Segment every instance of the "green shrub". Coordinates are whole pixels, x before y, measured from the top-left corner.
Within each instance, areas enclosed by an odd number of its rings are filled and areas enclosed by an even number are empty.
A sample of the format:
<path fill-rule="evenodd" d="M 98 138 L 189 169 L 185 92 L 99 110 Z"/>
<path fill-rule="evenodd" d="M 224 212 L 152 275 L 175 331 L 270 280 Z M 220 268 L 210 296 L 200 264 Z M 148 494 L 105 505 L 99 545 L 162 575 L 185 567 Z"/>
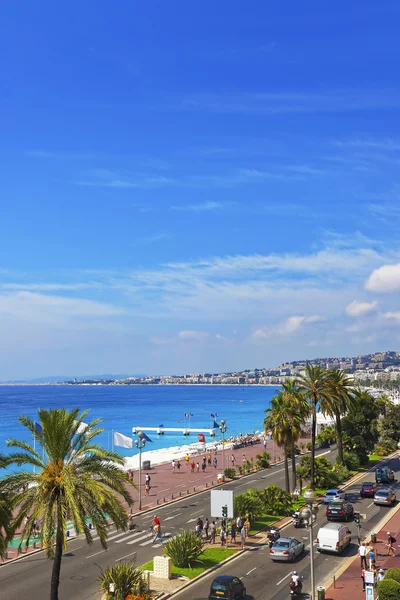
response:
<path fill-rule="evenodd" d="M 251 522 L 255 521 L 262 513 L 264 507 L 262 497 L 262 493 L 258 490 L 251 488 L 245 492 L 234 497 L 234 510 L 235 516 L 241 515 L 249 518 Z"/>
<path fill-rule="evenodd" d="M 204 543 L 201 536 L 197 535 L 196 532 L 189 530 L 185 530 L 166 543 L 163 548 L 163 552 L 170 557 L 174 566 L 181 568 L 191 567 L 202 552 Z"/>
<path fill-rule="evenodd" d="M 400 583 L 400 568 L 389 568 L 385 573 L 385 580 L 390 579 Z"/>
<path fill-rule="evenodd" d="M 268 468 L 270 465 L 270 459 L 271 457 L 269 453 L 265 451 L 261 452 L 263 453 L 257 455 L 256 467 L 261 468 Z"/>
<path fill-rule="evenodd" d="M 347 469 L 351 471 L 355 471 L 359 469 L 360 465 L 360 461 L 357 455 L 349 452 L 344 452 L 343 461 L 344 459 L 344 464 Z"/>
<path fill-rule="evenodd" d="M 306 443 L 306 449 L 309 451 L 311 451 L 312 447 L 312 443 L 310 441 Z"/>
<path fill-rule="evenodd" d="M 224 474 L 226 478 L 233 479 L 235 478 L 236 472 L 234 468 L 227 468 L 224 470 Z"/>
<path fill-rule="evenodd" d="M 398 600 L 400 595 L 400 583 L 392 579 L 387 579 L 386 574 L 385 577 L 382 581 L 378 583 L 377 588 L 377 596 L 379 596 L 379 600 Z"/>
<path fill-rule="evenodd" d="M 146 592 L 146 588 L 142 578 L 142 569 L 135 567 L 134 563 L 121 561 L 102 570 L 99 578 L 100 584 L 100 590 L 105 593 L 109 591 L 110 582 L 115 584 L 115 592 L 113 596 L 114 600 L 124 600 L 130 594 Z"/>
<path fill-rule="evenodd" d="M 276 516 L 288 514 L 292 511 L 293 505 L 293 499 L 292 495 L 274 484 L 272 484 L 264 489 L 261 493 L 261 497 L 264 509 L 267 514 Z"/>

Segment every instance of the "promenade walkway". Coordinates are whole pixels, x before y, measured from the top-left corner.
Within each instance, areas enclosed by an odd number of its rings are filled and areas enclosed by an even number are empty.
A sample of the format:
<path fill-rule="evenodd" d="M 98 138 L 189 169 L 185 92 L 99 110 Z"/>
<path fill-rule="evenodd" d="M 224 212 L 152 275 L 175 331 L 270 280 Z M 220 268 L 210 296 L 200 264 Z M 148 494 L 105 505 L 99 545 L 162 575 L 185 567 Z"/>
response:
<path fill-rule="evenodd" d="M 391 519 L 377 532 L 377 543 L 375 544 L 376 554 L 376 565 L 378 569 L 386 570 L 393 567 L 400 567 L 400 511 L 399 509 Z M 326 600 L 347 600 L 350 598 L 353 600 L 365 600 L 365 593 L 362 586 L 360 560 L 358 554 L 352 561 L 348 568 L 336 579 L 335 588 L 332 584 L 326 591 Z M 396 557 L 387 556 L 387 532 L 390 532 L 398 541 L 394 544 L 396 552 Z"/>

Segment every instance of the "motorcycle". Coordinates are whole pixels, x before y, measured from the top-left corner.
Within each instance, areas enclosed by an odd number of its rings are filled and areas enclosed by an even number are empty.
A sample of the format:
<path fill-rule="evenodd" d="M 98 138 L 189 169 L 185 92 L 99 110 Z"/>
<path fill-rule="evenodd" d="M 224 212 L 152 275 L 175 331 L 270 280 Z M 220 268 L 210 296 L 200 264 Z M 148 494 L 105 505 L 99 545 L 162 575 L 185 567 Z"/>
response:
<path fill-rule="evenodd" d="M 304 524 L 308 524 L 306 522 L 299 511 L 295 511 L 292 515 L 292 524 L 293 524 L 296 529 Z"/>
<path fill-rule="evenodd" d="M 302 579 L 298 579 L 297 583 L 296 581 L 291 580 L 289 584 L 290 590 L 290 597 L 293 598 L 297 595 L 301 596 L 302 590 Z"/>
<path fill-rule="evenodd" d="M 268 533 L 267 535 L 269 543 L 269 548 L 271 549 L 274 542 L 280 538 L 280 533 L 278 529 L 271 529 Z"/>

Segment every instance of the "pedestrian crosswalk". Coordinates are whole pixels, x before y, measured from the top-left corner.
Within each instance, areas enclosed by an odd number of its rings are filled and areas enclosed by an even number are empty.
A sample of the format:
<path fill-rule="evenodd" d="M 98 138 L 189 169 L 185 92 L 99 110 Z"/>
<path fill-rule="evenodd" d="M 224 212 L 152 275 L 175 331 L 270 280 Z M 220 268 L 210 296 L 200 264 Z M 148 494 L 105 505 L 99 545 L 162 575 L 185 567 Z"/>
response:
<path fill-rule="evenodd" d="M 109 536 L 107 540 L 108 545 L 110 543 L 131 545 L 138 544 L 138 546 L 146 546 L 151 545 L 156 548 L 163 546 L 158 540 L 153 543 L 154 535 L 148 531 L 122 532 L 117 532 L 114 530 Z M 175 537 L 171 532 L 166 532 L 163 536 L 163 542 L 169 541 Z M 99 539 L 99 535 L 95 534 L 91 537 L 95 541 Z"/>

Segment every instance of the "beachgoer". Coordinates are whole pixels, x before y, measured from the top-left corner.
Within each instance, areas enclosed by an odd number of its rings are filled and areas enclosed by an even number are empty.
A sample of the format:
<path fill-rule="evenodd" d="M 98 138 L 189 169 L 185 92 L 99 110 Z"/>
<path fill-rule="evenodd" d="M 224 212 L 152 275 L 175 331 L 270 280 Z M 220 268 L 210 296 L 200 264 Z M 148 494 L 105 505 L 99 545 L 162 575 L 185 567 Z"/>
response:
<path fill-rule="evenodd" d="M 362 543 L 359 548 L 358 551 L 360 558 L 361 569 L 362 568 L 368 569 L 367 568 L 367 559 L 366 561 L 367 553 L 367 548 L 364 541 Z"/>
<path fill-rule="evenodd" d="M 387 537 L 388 535 L 387 542 L 387 549 L 388 547 L 387 555 L 389 555 L 396 556 L 396 552 L 394 547 L 393 545 L 396 541 L 396 539 L 389 533 L 391 532 L 387 532 Z"/>
<path fill-rule="evenodd" d="M 215 543 L 216 535 L 216 526 L 215 521 L 212 521 L 211 525 L 210 523 L 210 543 L 213 544 Z"/>
<path fill-rule="evenodd" d="M 217 467 L 217 459 L 216 456 L 213 460 L 213 465 L 215 470 Z"/>
<path fill-rule="evenodd" d="M 195 464 L 194 461 L 192 461 L 190 466 L 191 468 L 191 473 L 194 473 L 195 468 Z"/>
<path fill-rule="evenodd" d="M 246 545 L 246 530 L 244 526 L 243 526 L 240 531 L 241 545 L 242 550 L 244 550 Z"/>
<path fill-rule="evenodd" d="M 209 527 L 210 526 L 208 518 L 206 518 L 204 522 L 204 529 L 206 537 L 207 540 L 209 535 L 208 533 Z"/>

